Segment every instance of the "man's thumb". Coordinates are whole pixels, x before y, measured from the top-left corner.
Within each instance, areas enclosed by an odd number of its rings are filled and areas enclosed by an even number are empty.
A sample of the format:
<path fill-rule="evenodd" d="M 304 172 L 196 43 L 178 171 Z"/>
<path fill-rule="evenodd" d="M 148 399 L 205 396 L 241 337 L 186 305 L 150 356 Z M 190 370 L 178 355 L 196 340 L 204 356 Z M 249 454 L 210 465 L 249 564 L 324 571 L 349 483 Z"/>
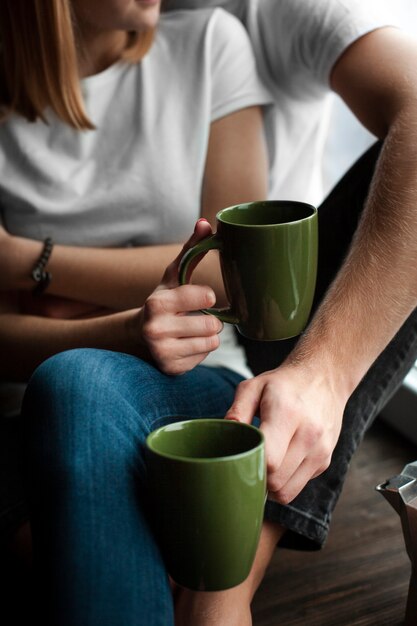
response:
<path fill-rule="evenodd" d="M 249 379 L 251 380 L 243 381 L 237 388 L 234 400 L 231 406 L 225 415 L 225 419 L 232 420 L 248 424 L 251 424 L 254 417 L 257 411 L 259 403 L 258 386 L 255 379 Z"/>

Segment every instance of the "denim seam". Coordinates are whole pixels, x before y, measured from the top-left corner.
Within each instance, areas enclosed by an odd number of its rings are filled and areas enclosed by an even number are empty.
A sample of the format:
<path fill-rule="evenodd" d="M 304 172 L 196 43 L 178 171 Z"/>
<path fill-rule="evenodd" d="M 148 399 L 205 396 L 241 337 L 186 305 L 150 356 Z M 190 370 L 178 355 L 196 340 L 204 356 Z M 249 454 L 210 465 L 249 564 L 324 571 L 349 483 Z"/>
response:
<path fill-rule="evenodd" d="M 313 521 L 319 525 L 320 526 L 326 529 L 328 528 L 328 524 L 317 518 L 315 516 L 308 513 L 288 504 L 286 505 L 282 505 L 284 508 L 289 510 L 305 518 Z M 269 502 L 273 502 L 275 501 L 269 500 Z"/>
<path fill-rule="evenodd" d="M 329 523 L 318 522 L 311 516 L 303 512 L 300 512 L 296 509 L 292 511 L 290 507 L 280 504 L 278 509 L 267 507 L 265 514 L 265 518 L 284 527 L 287 531 L 284 535 L 283 540 L 279 543 L 284 547 L 288 547 L 286 539 L 289 535 L 300 539 L 290 540 L 290 547 L 305 550 L 318 549 L 322 547 L 326 539 L 329 527 Z M 299 541 L 307 540 L 309 547 L 299 547 Z"/>

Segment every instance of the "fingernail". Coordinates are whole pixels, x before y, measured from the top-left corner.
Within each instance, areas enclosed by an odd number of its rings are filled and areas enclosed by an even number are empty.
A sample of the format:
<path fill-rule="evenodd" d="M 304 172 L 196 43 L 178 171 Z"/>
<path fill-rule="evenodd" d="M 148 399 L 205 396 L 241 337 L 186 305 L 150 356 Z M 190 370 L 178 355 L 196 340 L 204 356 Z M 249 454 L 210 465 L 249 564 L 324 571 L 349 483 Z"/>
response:
<path fill-rule="evenodd" d="M 204 218 L 200 218 L 200 220 L 199 218 L 195 224 L 194 231 L 195 233 L 197 229 L 197 225 L 201 222 L 205 222 L 208 221 Z"/>

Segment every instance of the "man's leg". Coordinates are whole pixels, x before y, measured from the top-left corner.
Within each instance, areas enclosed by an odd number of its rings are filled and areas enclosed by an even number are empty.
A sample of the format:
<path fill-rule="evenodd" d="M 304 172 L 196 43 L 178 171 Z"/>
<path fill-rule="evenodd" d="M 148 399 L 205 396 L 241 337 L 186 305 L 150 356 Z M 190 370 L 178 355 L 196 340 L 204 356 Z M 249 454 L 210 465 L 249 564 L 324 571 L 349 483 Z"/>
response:
<path fill-rule="evenodd" d="M 351 458 L 366 430 L 399 386 L 417 358 L 417 310 L 415 310 L 370 369 L 351 397 L 345 410 L 341 435 L 333 454 L 330 468 L 320 476 L 310 481 L 296 499 L 287 507 L 268 500 L 266 510 L 266 518 L 287 528 L 280 544 L 301 549 L 318 549 L 323 543 L 327 535 L 332 512 L 340 493 Z M 319 208 L 319 261 L 317 286 L 314 305 L 314 310 L 318 306 L 345 257 L 356 229 L 367 195 L 381 145 L 379 141 L 361 157 L 338 184 Z M 250 364 L 257 372 L 278 366 L 286 357 L 297 341 L 291 341 L 264 345 L 246 342 Z"/>

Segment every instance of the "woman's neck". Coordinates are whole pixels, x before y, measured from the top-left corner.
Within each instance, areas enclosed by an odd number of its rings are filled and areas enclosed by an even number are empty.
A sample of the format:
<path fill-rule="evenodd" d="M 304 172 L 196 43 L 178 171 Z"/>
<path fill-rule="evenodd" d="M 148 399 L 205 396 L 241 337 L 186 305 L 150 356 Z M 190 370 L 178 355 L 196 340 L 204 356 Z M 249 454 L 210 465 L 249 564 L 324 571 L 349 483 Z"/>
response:
<path fill-rule="evenodd" d="M 101 72 L 114 63 L 120 58 L 126 46 L 128 33 L 121 31 L 90 32 L 80 32 L 82 43 L 79 47 L 78 67 L 80 77 L 84 78 Z"/>

